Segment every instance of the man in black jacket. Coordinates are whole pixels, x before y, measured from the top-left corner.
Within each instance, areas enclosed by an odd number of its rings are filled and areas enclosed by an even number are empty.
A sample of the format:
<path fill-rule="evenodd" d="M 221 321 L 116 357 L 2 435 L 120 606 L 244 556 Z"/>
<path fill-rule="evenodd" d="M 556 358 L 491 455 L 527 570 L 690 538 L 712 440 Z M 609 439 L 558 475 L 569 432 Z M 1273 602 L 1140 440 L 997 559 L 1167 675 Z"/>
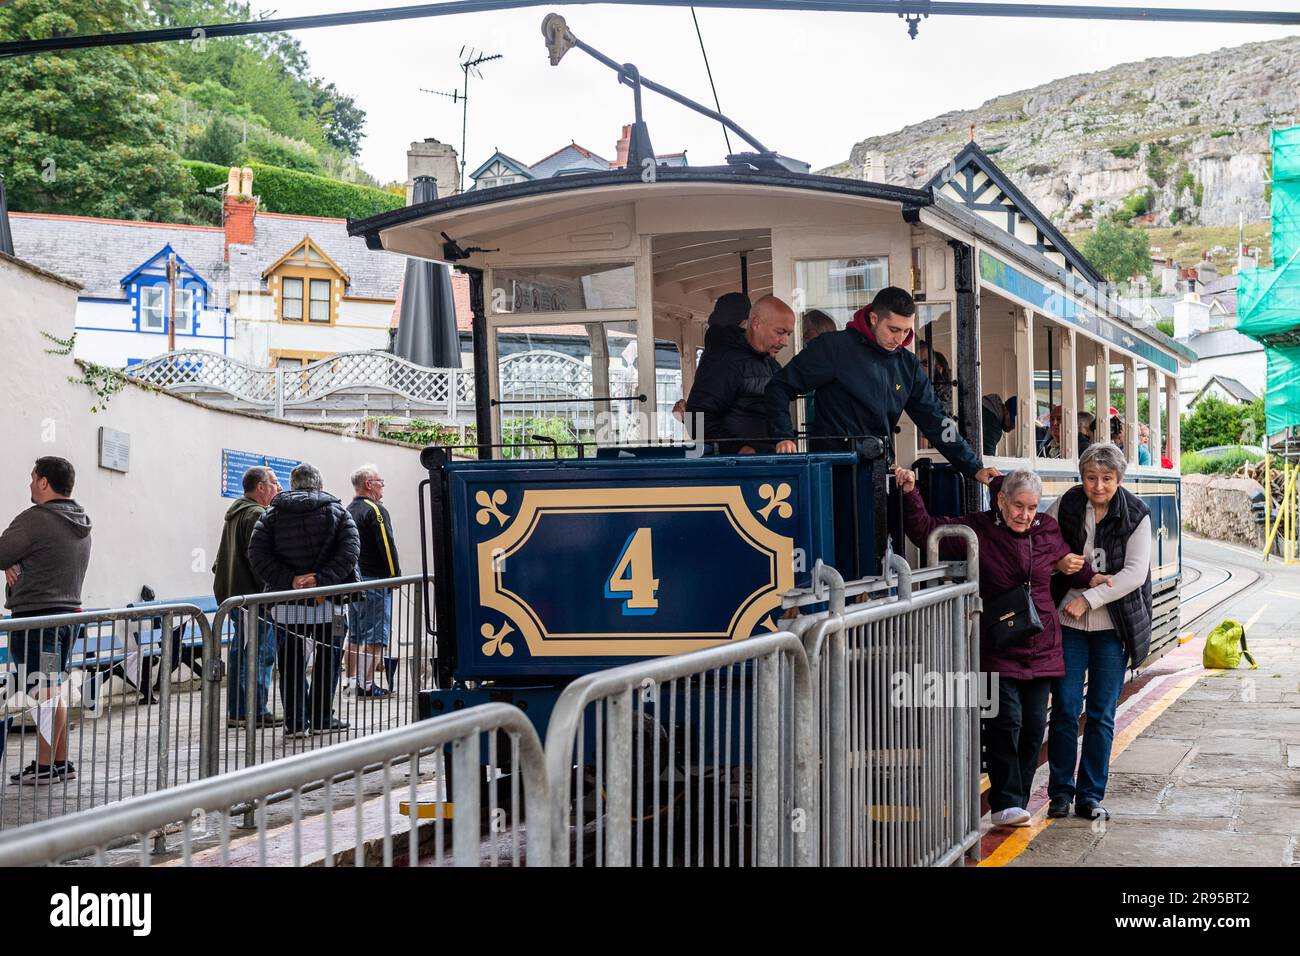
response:
<path fill-rule="evenodd" d="M 278 494 L 255 526 L 247 548 L 250 565 L 269 591 L 323 587 L 357 581 L 356 566 L 360 550 L 358 531 L 352 517 L 337 498 L 323 491 L 320 471 L 304 462 L 291 471 L 291 491 Z M 275 605 L 271 615 L 281 633 L 277 639 L 285 646 L 280 677 L 287 735 L 296 736 L 343 731 L 349 725 L 333 716 L 333 697 L 338 680 L 342 632 L 334 624 L 332 601 L 310 597 L 301 602 Z M 311 660 L 312 681 L 307 687 L 305 670 Z"/>
<path fill-rule="evenodd" d="M 877 435 L 891 446 L 895 427 L 904 410 L 926 436 L 962 474 L 986 484 L 1000 472 L 984 465 L 940 405 L 931 382 L 918 358 L 906 348 L 912 342 L 915 307 L 912 297 L 902 289 L 887 287 L 876 295 L 871 305 L 858 311 L 846 330 L 819 336 L 773 377 L 765 392 L 770 433 L 780 454 L 798 451 L 789 406 L 796 396 L 815 389 L 817 414 L 809 428 L 809 450 L 838 450 L 846 447 L 846 439 Z"/>
<path fill-rule="evenodd" d="M 739 325 L 723 325 L 710 328 L 705 348 L 685 410 L 703 424 L 703 441 L 716 445 L 719 454 L 771 453 L 775 444 L 767 438 L 768 429 L 764 395 L 772 376 L 781 369 L 775 357 L 786 347 L 795 325 L 794 311 L 780 299 L 769 295 L 754 303 L 745 322 Z"/>
<path fill-rule="evenodd" d="M 251 567 L 248 557 L 248 545 L 255 526 L 269 504 L 282 491 L 273 469 L 263 466 L 254 466 L 246 471 L 242 479 L 243 495 L 232 504 L 225 515 L 221 539 L 213 566 L 215 599 L 219 605 L 233 595 L 254 594 L 263 590 L 263 583 Z M 246 678 L 245 615 L 242 610 L 232 616 L 232 638 L 228 653 L 227 726 L 240 726 L 245 722 Z M 257 648 L 256 664 L 257 724 L 264 727 L 277 726 L 280 722 L 270 711 L 270 692 L 276 645 L 270 622 L 258 615 L 255 624 Z"/>
<path fill-rule="evenodd" d="M 374 683 L 373 677 L 390 639 L 393 592 L 392 587 L 369 590 L 349 605 L 349 636 L 345 664 L 345 685 L 358 696 L 385 697 L 389 692 Z M 374 464 L 360 466 L 350 477 L 356 495 L 347 508 L 357 526 L 360 540 L 359 572 L 362 581 L 396 577 L 401 574 L 391 517 L 382 503 L 385 482 Z"/>

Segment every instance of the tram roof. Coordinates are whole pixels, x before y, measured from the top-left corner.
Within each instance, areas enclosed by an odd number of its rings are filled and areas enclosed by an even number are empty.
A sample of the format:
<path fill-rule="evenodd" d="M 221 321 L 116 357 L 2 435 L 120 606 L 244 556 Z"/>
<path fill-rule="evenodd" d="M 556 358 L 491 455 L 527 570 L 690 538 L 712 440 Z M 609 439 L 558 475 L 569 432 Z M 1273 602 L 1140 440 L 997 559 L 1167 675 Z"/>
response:
<path fill-rule="evenodd" d="M 527 181 L 462 193 L 399 209 L 360 220 L 348 220 L 349 235 L 363 237 L 370 249 L 384 250 L 383 234 L 396 227 L 439 218 L 477 208 L 497 206 L 564 194 L 631 187 L 649 189 L 666 184 L 695 184 L 807 190 L 833 196 L 883 201 L 908 206 L 927 205 L 932 202 L 932 191 L 877 183 L 782 170 L 758 169 L 747 166 L 683 167 L 658 166 L 653 182 L 645 182 L 639 169 L 623 169 L 570 175 Z"/>
<path fill-rule="evenodd" d="M 533 180 L 462 193 L 348 222 L 349 235 L 363 238 L 370 249 L 455 261 L 448 256 L 428 256 L 428 247 L 422 252 L 399 240 L 390 246 L 384 242 L 413 227 L 448 232 L 451 240 L 465 239 L 465 233 L 455 234 L 466 213 L 494 211 L 588 193 L 594 198 L 607 192 L 611 202 L 643 198 L 666 185 L 739 187 L 744 189 L 795 190 L 817 193 L 828 199 L 858 199 L 899 205 L 905 220 L 978 240 L 1072 291 L 1090 290 L 1090 298 L 1108 318 L 1122 323 L 1157 348 L 1189 364 L 1197 359 L 1192 351 L 1160 333 L 1146 328 L 1093 278 L 1098 275 L 1089 263 L 1084 275 L 1071 258 L 1087 261 L 1070 246 L 1072 271 L 958 202 L 936 193 L 934 182 L 921 189 L 785 170 L 738 165 L 708 167 L 656 167 L 654 180 L 646 183 L 639 169 L 620 169 Z M 1029 203 L 1017 192 L 1014 197 L 1018 206 Z M 1030 204 L 1025 212 L 1040 215 Z M 981 154 L 982 165 L 994 165 Z"/>

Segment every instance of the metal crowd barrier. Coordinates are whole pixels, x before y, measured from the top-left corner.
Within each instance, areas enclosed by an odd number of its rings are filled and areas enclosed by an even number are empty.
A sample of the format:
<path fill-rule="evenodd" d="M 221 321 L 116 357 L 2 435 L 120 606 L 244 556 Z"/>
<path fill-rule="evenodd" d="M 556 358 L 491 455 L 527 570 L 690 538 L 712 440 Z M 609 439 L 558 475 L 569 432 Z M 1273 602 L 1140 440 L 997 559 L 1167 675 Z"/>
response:
<path fill-rule="evenodd" d="M 9 651 L 0 703 L 0 832 L 173 786 L 202 777 L 199 728 L 202 711 L 197 682 L 202 656 L 211 652 L 209 621 L 195 604 L 169 603 L 110 610 L 0 620 L 0 645 Z M 32 765 L 58 765 L 62 772 L 34 787 L 24 770 Z M 21 664 L 15 658 L 14 647 L 21 642 L 28 649 Z"/>
<path fill-rule="evenodd" d="M 979 715 L 980 709 L 978 543 L 971 529 L 954 526 L 938 529 L 928 541 L 928 588 L 913 591 L 913 571 L 899 556 L 891 556 L 896 584 L 895 596 L 846 609 L 844 580 L 831 568 L 818 569 L 819 576 L 830 585 L 830 611 L 804 634 L 817 705 L 823 816 L 821 853 L 824 864 L 842 866 L 950 866 L 978 847 L 980 830 Z M 939 541 L 945 537 L 961 537 L 969 548 L 963 581 L 937 580 Z"/>
<path fill-rule="evenodd" d="M 814 767 L 816 759 L 808 666 L 802 646 L 794 635 L 784 631 L 706 650 L 618 667 L 580 677 L 567 688 L 553 710 L 547 734 L 546 758 L 551 791 L 552 859 L 556 865 L 721 866 L 810 864 L 818 841 Z"/>
<path fill-rule="evenodd" d="M 401 726 L 417 719 L 417 692 L 430 686 L 433 672 L 425 641 L 422 575 L 407 575 L 352 584 L 235 596 L 222 603 L 214 615 L 211 636 L 214 648 L 224 641 L 229 647 L 226 668 L 211 671 L 205 684 L 205 775 L 212 775 Z M 242 695 L 229 684 L 238 677 L 235 665 L 241 654 L 246 662 Z M 386 636 L 382 644 L 359 643 Z M 259 670 L 268 683 L 259 688 Z M 357 687 L 347 682 L 351 670 Z"/>
<path fill-rule="evenodd" d="M 0 867 L 75 863 L 103 866 L 136 862 L 140 865 L 225 866 L 229 865 L 478 866 L 488 850 L 483 837 L 485 819 L 494 839 L 508 829 L 513 865 L 546 866 L 550 861 L 549 814 L 544 753 L 527 715 L 510 705 L 493 703 L 235 771 L 105 807 L 39 823 L 0 836 Z M 500 733 L 508 734 L 512 770 L 507 801 L 498 805 L 495 788 L 482 786 L 480 738 Z M 444 816 L 436 812 L 431 822 L 421 808 L 443 806 L 449 786 L 455 804 L 448 835 Z M 251 813 L 251 831 L 240 835 L 240 820 Z M 158 853 L 169 832 L 175 833 L 165 857 Z M 521 822 L 527 820 L 527 846 L 520 839 Z M 485 806 L 479 799 L 485 788 L 490 799 Z M 450 775 L 443 757 L 450 749 Z M 378 767 L 368 775 L 360 768 Z"/>

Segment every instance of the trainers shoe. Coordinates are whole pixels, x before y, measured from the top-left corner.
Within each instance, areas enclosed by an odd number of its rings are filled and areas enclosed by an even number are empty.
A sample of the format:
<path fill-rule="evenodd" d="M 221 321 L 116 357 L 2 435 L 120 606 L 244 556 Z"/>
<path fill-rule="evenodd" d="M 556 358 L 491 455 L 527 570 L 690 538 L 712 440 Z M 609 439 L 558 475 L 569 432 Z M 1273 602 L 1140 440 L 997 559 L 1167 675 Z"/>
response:
<path fill-rule="evenodd" d="M 994 812 L 991 816 L 991 821 L 994 826 L 1023 827 L 1029 825 L 1031 814 L 1023 808 L 1017 807 L 1013 807 Z"/>
<path fill-rule="evenodd" d="M 388 697 L 391 692 L 375 684 L 369 684 L 357 691 L 357 696 L 375 698 Z"/>
<path fill-rule="evenodd" d="M 55 763 L 51 765 L 38 765 L 33 762 L 19 775 L 15 775 L 20 785 L 35 786 L 56 784 L 66 780 L 75 779 L 75 769 L 69 761 Z"/>
<path fill-rule="evenodd" d="M 307 727 L 300 728 L 286 727 L 285 738 L 304 738 L 311 737 L 315 731 L 311 728 Z"/>
<path fill-rule="evenodd" d="M 1101 819 L 1105 820 L 1110 818 L 1109 812 L 1096 801 L 1077 801 L 1075 808 L 1075 815 L 1082 818 L 1089 819 Z"/>
<path fill-rule="evenodd" d="M 348 722 L 331 717 L 327 725 L 319 727 L 314 727 L 309 733 L 317 735 L 323 735 L 342 732 L 347 730 L 350 726 Z"/>
<path fill-rule="evenodd" d="M 272 728 L 281 726 L 285 723 L 283 718 L 272 714 L 262 714 L 257 717 L 256 724 L 257 728 Z"/>
<path fill-rule="evenodd" d="M 1047 813 L 1048 818 L 1064 818 L 1069 814 L 1071 800 L 1067 797 L 1056 797 L 1051 799 Z"/>
<path fill-rule="evenodd" d="M 10 775 L 10 779 L 11 783 L 18 784 L 23 783 L 29 777 L 34 777 L 37 773 L 37 765 L 34 759 L 21 771 Z"/>

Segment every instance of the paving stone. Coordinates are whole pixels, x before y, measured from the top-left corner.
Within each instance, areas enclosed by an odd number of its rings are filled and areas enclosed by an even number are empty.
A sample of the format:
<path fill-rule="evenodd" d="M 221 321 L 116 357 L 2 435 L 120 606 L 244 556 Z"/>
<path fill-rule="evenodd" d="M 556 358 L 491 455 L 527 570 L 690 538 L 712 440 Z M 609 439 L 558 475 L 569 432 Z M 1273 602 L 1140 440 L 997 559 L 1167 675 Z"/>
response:
<path fill-rule="evenodd" d="M 1104 802 L 1107 809 L 1114 814 L 1155 814 L 1159 809 L 1166 782 L 1164 778 L 1133 775 L 1118 775 L 1110 778 Z"/>
<path fill-rule="evenodd" d="M 1238 866 L 1290 866 L 1292 838 L 1281 834 L 1259 834 L 1171 827 L 1147 826 L 1125 827 L 1112 820 L 1102 840 L 1086 857 L 1088 866 L 1184 866 L 1193 865 Z"/>
<path fill-rule="evenodd" d="M 1292 794 L 1300 803 L 1300 770 L 1285 769 L 1280 754 L 1275 762 L 1266 763 L 1257 758 L 1236 757 L 1228 755 L 1199 754 L 1188 767 L 1180 773 L 1180 783 L 1191 786 L 1213 786 L 1247 790 L 1270 790 L 1275 792 Z"/>
<path fill-rule="evenodd" d="M 1161 802 L 1161 818 L 1173 815 L 1185 815 L 1201 817 L 1233 817 L 1241 801 L 1240 792 L 1230 788 L 1191 786 L 1178 782 L 1164 792 Z"/>
<path fill-rule="evenodd" d="M 1118 757 L 1112 760 L 1111 769 L 1112 775 L 1129 773 L 1167 775 L 1174 771 L 1192 749 L 1192 741 L 1187 739 L 1157 739 L 1139 738 L 1131 743 Z"/>
<path fill-rule="evenodd" d="M 1288 768 L 1300 768 L 1300 745 L 1292 745 L 1288 746 L 1287 753 L 1287 764 Z"/>
<path fill-rule="evenodd" d="M 1276 758 L 1281 754 L 1282 746 L 1280 740 L 1237 737 L 1202 738 L 1197 744 L 1199 754 L 1213 754 L 1247 756 L 1265 758 Z"/>
<path fill-rule="evenodd" d="M 1092 832 L 1086 821 L 1077 820 L 1080 826 L 1072 826 L 1073 818 L 1057 819 L 1036 837 L 1020 855 L 1010 862 L 1010 866 L 1028 866 L 1032 867 L 1055 866 L 1079 866 L 1102 835 Z"/>

